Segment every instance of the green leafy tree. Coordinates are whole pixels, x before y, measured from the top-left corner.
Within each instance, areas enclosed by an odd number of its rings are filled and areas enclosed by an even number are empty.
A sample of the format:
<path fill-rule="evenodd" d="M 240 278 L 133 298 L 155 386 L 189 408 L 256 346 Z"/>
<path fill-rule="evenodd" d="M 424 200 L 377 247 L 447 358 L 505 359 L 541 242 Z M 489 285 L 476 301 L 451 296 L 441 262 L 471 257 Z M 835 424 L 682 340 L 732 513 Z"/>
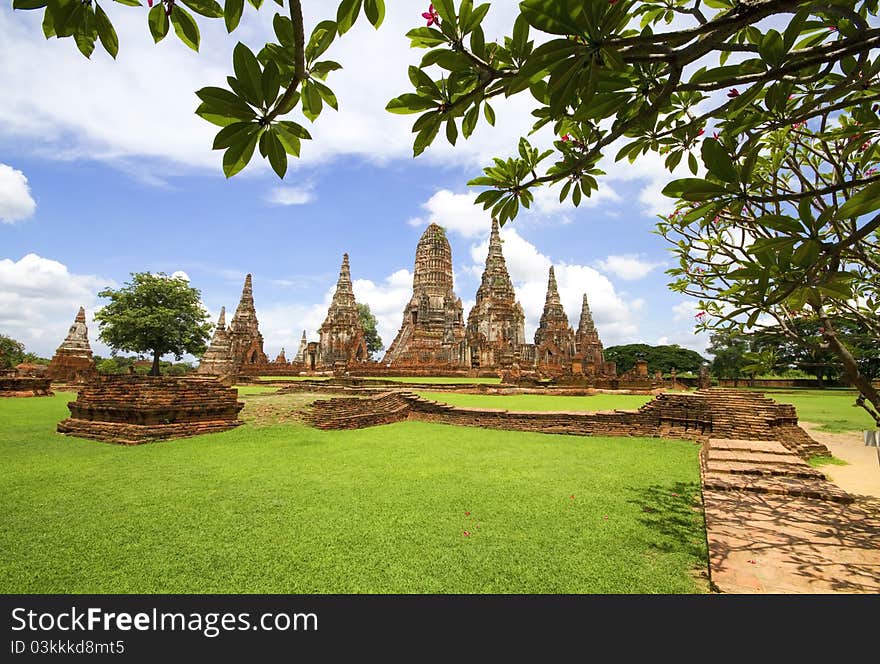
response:
<path fill-rule="evenodd" d="M 848 381 L 861 392 L 857 401 L 880 425 L 880 396 L 847 344 L 844 327 L 853 326 L 880 344 L 880 195 L 880 148 L 874 144 L 880 127 L 875 109 L 858 107 L 849 115 L 827 107 L 818 115 L 748 136 L 730 133 L 703 141 L 702 159 L 707 171 L 704 179 L 674 180 L 664 191 L 679 197 L 675 212 L 658 224 L 658 230 L 672 245 L 680 266 L 667 271 L 676 278 L 671 288 L 701 299 L 700 329 L 758 331 L 771 325 L 797 344 L 831 352 L 837 359 Z M 802 320 L 816 321 L 820 343 L 807 327 L 799 325 Z M 858 81 L 860 68 L 844 61 L 840 65 Z M 787 97 L 796 87 L 787 83 L 779 89 Z M 773 115 L 773 105 L 768 101 L 767 118 Z M 860 98 L 863 90 L 857 87 L 853 93 Z"/>
<path fill-rule="evenodd" d="M 714 356 L 711 368 L 713 374 L 719 378 L 733 379 L 735 383 L 744 373 L 744 368 L 748 363 L 746 356 L 749 351 L 749 343 L 744 335 L 722 331 L 710 335 L 710 344 L 706 352 Z"/>
<path fill-rule="evenodd" d="M 649 371 L 660 371 L 668 374 L 673 368 L 678 372 L 698 372 L 700 367 L 705 360 L 698 352 L 675 345 L 668 345 L 652 346 L 645 344 L 629 344 L 610 347 L 604 350 L 605 359 L 616 363 L 618 371 L 624 372 L 634 367 L 637 360 L 644 359 L 648 364 Z"/>
<path fill-rule="evenodd" d="M 7 369 L 15 366 L 19 364 L 24 360 L 25 348 L 24 344 L 8 336 L 0 334 L 0 369 Z"/>
<path fill-rule="evenodd" d="M 212 327 L 208 321 L 209 315 L 200 302 L 200 291 L 190 286 L 186 280 L 161 273 L 132 273 L 131 280 L 118 290 L 106 289 L 98 293 L 101 298 L 107 298 L 111 301 L 96 313 L 95 318 L 99 324 L 99 338 L 115 350 L 151 354 L 154 360 L 149 375 L 160 376 L 160 357 L 171 353 L 178 361 L 185 354 L 199 355 L 205 351 Z"/>
<path fill-rule="evenodd" d="M 372 313 L 368 304 L 362 303 L 357 304 L 358 309 L 359 321 L 364 332 L 368 353 L 372 359 L 373 354 L 381 351 L 384 345 L 377 331 L 377 320 Z"/>

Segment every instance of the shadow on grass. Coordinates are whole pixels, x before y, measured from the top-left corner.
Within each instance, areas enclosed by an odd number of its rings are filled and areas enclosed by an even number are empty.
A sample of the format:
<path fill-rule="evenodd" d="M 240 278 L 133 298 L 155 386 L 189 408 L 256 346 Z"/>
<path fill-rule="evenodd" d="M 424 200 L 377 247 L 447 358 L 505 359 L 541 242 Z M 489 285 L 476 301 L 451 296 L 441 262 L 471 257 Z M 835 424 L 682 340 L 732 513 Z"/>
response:
<path fill-rule="evenodd" d="M 663 552 L 683 552 L 696 558 L 703 563 L 708 563 L 704 520 L 700 496 L 700 482 L 676 482 L 668 485 L 653 485 L 637 489 L 628 488 L 629 493 L 633 496 L 628 502 L 637 506 L 640 510 L 639 521 L 649 529 L 653 537 L 649 544 L 654 548 Z"/>

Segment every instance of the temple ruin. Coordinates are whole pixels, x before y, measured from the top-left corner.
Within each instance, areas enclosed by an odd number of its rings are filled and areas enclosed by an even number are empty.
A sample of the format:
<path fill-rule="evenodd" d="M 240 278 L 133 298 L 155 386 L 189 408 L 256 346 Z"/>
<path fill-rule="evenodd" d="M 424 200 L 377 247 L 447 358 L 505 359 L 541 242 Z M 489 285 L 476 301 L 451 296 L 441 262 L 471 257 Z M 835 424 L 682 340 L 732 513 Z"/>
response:
<path fill-rule="evenodd" d="M 263 338 L 260 332 L 253 297 L 252 275 L 247 273 L 239 303 L 228 329 L 225 324 L 225 307 L 221 308 L 221 313 L 210 346 L 202 358 L 197 373 L 212 375 L 234 375 L 242 372 L 243 367 L 250 365 L 264 365 L 270 363 L 263 349 Z"/>
<path fill-rule="evenodd" d="M 51 380 L 70 383 L 81 383 L 93 378 L 97 375 L 94 359 L 88 338 L 88 332 L 84 307 L 80 307 L 73 324 L 70 328 L 66 338 L 58 348 L 48 366 L 46 374 Z"/>
<path fill-rule="evenodd" d="M 335 291 L 325 319 L 319 330 L 319 357 L 309 356 L 308 361 L 311 367 L 342 367 L 367 361 L 369 355 L 367 349 L 364 332 L 360 322 L 357 304 L 354 296 L 350 272 L 349 255 L 344 253 Z M 307 344 L 304 354 L 309 355 L 309 350 Z"/>
<path fill-rule="evenodd" d="M 582 373 L 589 376 L 600 375 L 605 375 L 607 370 L 604 355 L 603 345 L 599 337 L 589 306 L 586 292 L 583 296 L 581 314 L 578 328 L 575 334 L 575 354 L 572 361 L 572 369 L 574 373 Z"/>
<path fill-rule="evenodd" d="M 493 218 L 486 263 L 476 295 L 476 303 L 468 315 L 466 333 L 469 365 L 473 368 L 505 368 L 522 361 L 525 350 L 524 312 L 516 297 L 503 254 L 498 221 Z"/>
<path fill-rule="evenodd" d="M 403 321 L 399 332 L 387 351 L 382 362 L 385 366 L 437 368 L 464 367 L 468 365 L 462 302 L 454 293 L 451 248 L 443 228 L 433 223 L 426 228 L 416 248 L 413 282 L 413 295 L 403 312 Z"/>
<path fill-rule="evenodd" d="M 545 301 L 544 309 L 534 338 L 535 342 L 536 361 L 539 367 L 556 372 L 561 372 L 571 369 L 573 358 L 575 354 L 575 337 L 560 299 L 553 265 L 549 270 L 548 286 Z"/>
<path fill-rule="evenodd" d="M 265 354 L 254 306 L 251 275 L 247 275 L 239 306 L 229 328 L 225 327 L 222 311 L 213 339 L 199 366 L 199 373 L 217 375 L 280 376 L 314 372 L 341 375 L 498 375 L 514 383 L 532 383 L 550 378 L 571 385 L 585 385 L 608 389 L 629 388 L 650 389 L 662 384 L 662 380 L 648 375 L 646 364 L 618 377 L 614 362 L 607 362 L 586 294 L 584 294 L 577 332 L 572 328 L 560 298 L 554 267 L 550 266 L 544 309 L 532 344 L 525 341 L 525 316 L 506 265 L 498 220 L 492 221 L 485 264 L 474 305 L 465 322 L 462 303 L 454 291 L 452 253 L 443 227 L 431 222 L 420 237 L 415 253 L 412 296 L 405 307 L 400 329 L 380 363 L 370 360 L 353 290 L 348 253 L 344 255 L 332 301 L 318 333 L 319 341 L 309 341 L 304 330 L 295 356 L 289 361 L 283 351 L 270 363 Z"/>

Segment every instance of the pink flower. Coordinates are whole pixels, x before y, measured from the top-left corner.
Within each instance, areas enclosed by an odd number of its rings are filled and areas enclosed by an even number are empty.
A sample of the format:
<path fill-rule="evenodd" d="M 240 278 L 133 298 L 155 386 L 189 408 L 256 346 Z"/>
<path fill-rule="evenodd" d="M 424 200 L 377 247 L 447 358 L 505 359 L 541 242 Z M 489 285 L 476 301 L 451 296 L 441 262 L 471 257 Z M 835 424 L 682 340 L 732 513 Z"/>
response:
<path fill-rule="evenodd" d="M 677 497 L 679 494 L 675 492 L 671 493 L 671 495 Z"/>
<path fill-rule="evenodd" d="M 706 316 L 706 312 L 704 311 L 699 311 L 695 316 L 696 319 L 701 320 Z"/>
<path fill-rule="evenodd" d="M 878 172 L 877 169 L 872 167 L 873 168 L 869 168 L 865 173 L 867 175 L 873 175 L 877 173 Z"/>
<path fill-rule="evenodd" d="M 432 3 L 430 4 L 427 12 L 422 13 L 423 18 L 427 19 L 427 26 L 429 27 L 434 24 L 439 25 L 440 23 L 440 19 L 438 14 L 434 8 Z"/>
<path fill-rule="evenodd" d="M 728 91 L 727 96 L 729 98 L 734 98 L 738 97 L 741 93 L 735 88 L 733 88 Z"/>
<path fill-rule="evenodd" d="M 835 32 L 838 30 L 837 26 L 832 26 L 829 26 L 828 30 L 831 32 Z"/>
<path fill-rule="evenodd" d="M 825 332 L 825 328 L 823 327 L 819 327 L 818 330 L 819 334 L 824 334 Z"/>
<path fill-rule="evenodd" d="M 153 0 L 148 0 L 148 6 L 151 7 L 153 6 Z"/>
<path fill-rule="evenodd" d="M 700 129 L 697 133 L 697 136 L 701 136 L 705 133 L 704 129 Z"/>
<path fill-rule="evenodd" d="M 719 140 L 719 136 L 718 132 L 713 132 L 713 137 L 716 141 Z"/>
<path fill-rule="evenodd" d="M 564 142 L 569 142 L 571 139 L 569 134 L 565 134 L 561 136 L 561 141 Z"/>
<path fill-rule="evenodd" d="M 463 532 L 463 536 L 468 537 L 472 534 L 468 531 L 466 530 L 464 531 Z"/>

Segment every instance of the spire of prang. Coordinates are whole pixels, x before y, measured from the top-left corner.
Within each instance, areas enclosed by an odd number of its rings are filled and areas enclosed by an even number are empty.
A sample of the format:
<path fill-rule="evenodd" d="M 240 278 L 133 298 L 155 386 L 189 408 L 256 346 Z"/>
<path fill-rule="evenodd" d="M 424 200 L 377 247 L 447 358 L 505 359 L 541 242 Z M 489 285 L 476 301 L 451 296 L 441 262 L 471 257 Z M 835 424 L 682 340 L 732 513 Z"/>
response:
<path fill-rule="evenodd" d="M 585 292 L 583 296 L 582 307 L 578 330 L 578 334 L 585 334 L 595 332 L 595 325 L 588 302 L 588 298 Z"/>
<path fill-rule="evenodd" d="M 248 331 L 255 334 L 259 332 L 259 327 L 254 304 L 253 294 L 252 275 L 247 273 L 245 280 L 240 300 L 238 306 L 231 322 L 230 327 L 233 332 L 241 332 Z"/>

